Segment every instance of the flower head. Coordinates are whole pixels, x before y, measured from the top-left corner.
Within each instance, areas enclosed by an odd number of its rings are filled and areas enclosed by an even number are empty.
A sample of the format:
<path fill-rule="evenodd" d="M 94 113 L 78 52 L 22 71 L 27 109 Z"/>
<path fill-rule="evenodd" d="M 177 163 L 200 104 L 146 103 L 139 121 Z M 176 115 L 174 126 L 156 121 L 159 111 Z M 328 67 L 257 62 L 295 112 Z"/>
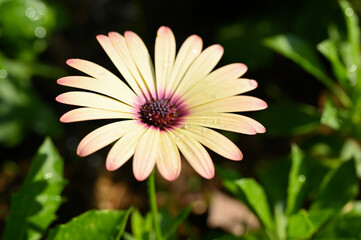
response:
<path fill-rule="evenodd" d="M 86 156 L 114 142 L 106 160 L 106 168 L 111 171 L 116 170 L 133 156 L 133 171 L 136 179 L 143 180 L 148 177 L 155 165 L 163 177 L 168 180 L 174 180 L 179 176 L 181 168 L 180 152 L 195 170 L 202 176 L 210 180 L 214 175 L 214 165 L 203 145 L 224 157 L 233 160 L 240 160 L 244 157 L 238 147 L 227 138 L 211 128 L 253 135 L 265 132 L 265 128 L 259 123 L 251 118 L 233 113 L 238 112 L 260 110 L 268 107 L 265 102 L 255 97 L 238 95 L 257 88 L 257 81 L 240 77 L 247 71 L 247 66 L 239 63 L 228 65 L 212 71 L 223 54 L 223 48 L 219 45 L 213 45 L 202 51 L 202 39 L 195 34 L 187 38 L 180 48 L 177 55 L 174 35 L 169 27 L 159 27 L 155 44 L 154 67 L 151 58 L 145 45 L 138 35 L 130 31 L 125 31 L 124 36 L 114 32 L 104 35 L 98 35 L 97 39 L 105 51 L 126 81 L 125 83 L 112 73 L 97 64 L 82 59 L 71 59 L 67 61 L 68 65 L 85 73 L 90 76 L 70 76 L 59 79 L 58 84 L 86 90 L 68 92 L 57 96 L 56 101 L 66 104 L 81 106 L 64 114 L 60 120 L 65 123 L 99 119 L 121 119 L 97 129 L 85 136 L 79 144 L 77 151 L 78 156 Z"/>

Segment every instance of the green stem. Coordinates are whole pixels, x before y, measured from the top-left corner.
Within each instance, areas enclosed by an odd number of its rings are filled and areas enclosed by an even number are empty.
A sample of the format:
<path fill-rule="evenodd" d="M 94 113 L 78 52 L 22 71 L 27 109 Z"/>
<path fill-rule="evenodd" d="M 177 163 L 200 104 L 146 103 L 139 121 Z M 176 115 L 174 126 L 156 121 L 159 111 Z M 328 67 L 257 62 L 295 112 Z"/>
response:
<path fill-rule="evenodd" d="M 150 201 L 150 205 L 154 226 L 156 237 L 157 240 L 162 240 L 163 238 L 161 232 L 160 223 L 158 215 L 158 211 L 156 198 L 155 181 L 155 171 L 153 171 L 150 175 L 148 179 L 148 193 Z"/>

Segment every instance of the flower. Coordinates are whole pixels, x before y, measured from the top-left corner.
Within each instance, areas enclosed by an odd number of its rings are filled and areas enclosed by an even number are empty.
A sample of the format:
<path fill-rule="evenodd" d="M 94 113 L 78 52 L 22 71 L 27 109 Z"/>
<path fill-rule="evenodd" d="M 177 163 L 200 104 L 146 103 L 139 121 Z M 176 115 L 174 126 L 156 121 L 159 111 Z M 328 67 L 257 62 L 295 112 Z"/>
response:
<path fill-rule="evenodd" d="M 198 35 L 193 35 L 186 39 L 176 55 L 176 47 L 175 38 L 170 28 L 162 26 L 158 29 L 155 45 L 154 67 L 145 44 L 138 35 L 130 31 L 126 31 L 123 36 L 115 32 L 110 32 L 107 36 L 98 34 L 97 39 L 105 51 L 126 81 L 127 85 L 115 75 L 97 64 L 82 59 L 70 59 L 66 63 L 70 66 L 85 73 L 90 76 L 69 76 L 58 79 L 57 84 L 87 90 L 63 93 L 56 98 L 57 102 L 83 107 L 68 111 L 59 120 L 65 123 L 99 119 L 122 119 L 98 128 L 83 138 L 76 151 L 79 156 L 87 156 L 116 141 L 109 152 L 106 161 L 106 168 L 110 171 L 118 169 L 133 156 L 133 170 L 135 178 L 140 181 L 146 179 L 156 165 L 160 173 L 165 179 L 172 181 L 179 176 L 181 168 L 180 152 L 195 170 L 203 177 L 209 179 L 214 177 L 214 165 L 203 145 L 224 157 L 233 160 L 241 160 L 243 155 L 236 145 L 223 135 L 210 128 L 218 129 L 252 135 L 265 132 L 265 128 L 258 122 L 248 117 L 233 113 L 238 112 L 260 110 L 268 107 L 264 101 L 252 96 L 238 95 L 257 88 L 257 81 L 240 77 L 247 71 L 247 66 L 239 63 L 227 65 L 216 70 L 212 71 L 223 55 L 223 48 L 217 44 L 211 46 L 202 51 L 202 40 Z"/>

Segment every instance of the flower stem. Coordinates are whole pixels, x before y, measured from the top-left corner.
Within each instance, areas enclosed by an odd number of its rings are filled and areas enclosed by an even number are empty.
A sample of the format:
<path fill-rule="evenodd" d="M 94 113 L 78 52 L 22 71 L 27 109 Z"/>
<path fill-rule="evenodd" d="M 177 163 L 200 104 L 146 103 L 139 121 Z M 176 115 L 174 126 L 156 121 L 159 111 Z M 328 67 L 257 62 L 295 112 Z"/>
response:
<path fill-rule="evenodd" d="M 161 232 L 160 223 L 158 215 L 158 211 L 156 198 L 155 181 L 155 171 L 153 170 L 148 179 L 148 193 L 150 201 L 150 205 L 154 226 L 156 237 L 157 240 L 163 240 L 163 238 Z"/>

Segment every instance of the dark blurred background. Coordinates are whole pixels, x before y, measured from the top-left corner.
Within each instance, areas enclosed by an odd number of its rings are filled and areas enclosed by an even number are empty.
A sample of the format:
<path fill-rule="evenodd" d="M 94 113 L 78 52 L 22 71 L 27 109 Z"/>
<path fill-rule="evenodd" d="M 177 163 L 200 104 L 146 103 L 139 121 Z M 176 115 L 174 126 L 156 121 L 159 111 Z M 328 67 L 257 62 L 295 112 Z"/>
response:
<path fill-rule="evenodd" d="M 204 41 L 204 47 L 217 43 L 224 47 L 225 52 L 219 66 L 235 62 L 243 62 L 250 68 L 245 77 L 258 80 L 259 87 L 249 94 L 262 98 L 269 104 L 288 101 L 319 106 L 324 87 L 310 75 L 290 61 L 276 54 L 262 44 L 264 38 L 283 33 L 291 33 L 302 37 L 314 45 L 327 38 L 330 23 L 343 27 L 343 19 L 336 0 L 311 0 L 205 1 L 183 0 L 166 1 L 114 0 L 47 0 L 1 0 L 0 5 L 0 149 L 1 153 L 0 172 L 0 236 L 8 213 L 11 194 L 17 191 L 27 172 L 32 157 L 46 135 L 51 136 L 65 161 L 65 177 L 69 182 L 63 194 L 67 199 L 58 212 L 59 218 L 56 223 L 65 222 L 89 209 L 139 207 L 144 213 L 148 208 L 145 182 L 137 182 L 133 176 L 130 162 L 115 172 L 106 172 L 105 160 L 109 147 L 83 159 L 75 155 L 77 144 L 86 134 L 105 122 L 101 121 L 61 124 L 58 120 L 61 115 L 74 107 L 61 105 L 54 100 L 57 95 L 70 89 L 56 85 L 56 79 L 68 75 L 79 75 L 83 74 L 67 67 L 65 61 L 70 58 L 81 58 L 95 62 L 120 75 L 95 39 L 96 35 L 116 31 L 121 33 L 130 29 L 140 35 L 153 55 L 156 32 L 161 25 L 169 26 L 175 34 L 178 47 L 189 35 L 198 34 Z M 201 179 L 184 160 L 181 175 L 175 182 L 167 182 L 158 176 L 158 203 L 175 212 L 191 203 L 196 204 L 190 219 L 192 229 L 183 229 L 192 232 L 196 238 L 210 231 L 206 224 L 208 201 L 213 190 L 223 190 L 219 177 L 209 181 Z M 232 162 L 210 153 L 219 168 L 235 169 L 245 176 L 254 176 L 256 171 L 289 152 L 290 142 L 299 140 L 291 137 L 268 134 L 253 136 L 224 133 L 240 147 L 245 156 L 243 162 Z M 360 14 L 361 1 L 350 1 Z M 264 125 L 272 132 L 273 126 L 264 121 Z M 247 114 L 257 119 L 257 114 Z M 285 113 L 281 118 L 290 117 Z"/>

